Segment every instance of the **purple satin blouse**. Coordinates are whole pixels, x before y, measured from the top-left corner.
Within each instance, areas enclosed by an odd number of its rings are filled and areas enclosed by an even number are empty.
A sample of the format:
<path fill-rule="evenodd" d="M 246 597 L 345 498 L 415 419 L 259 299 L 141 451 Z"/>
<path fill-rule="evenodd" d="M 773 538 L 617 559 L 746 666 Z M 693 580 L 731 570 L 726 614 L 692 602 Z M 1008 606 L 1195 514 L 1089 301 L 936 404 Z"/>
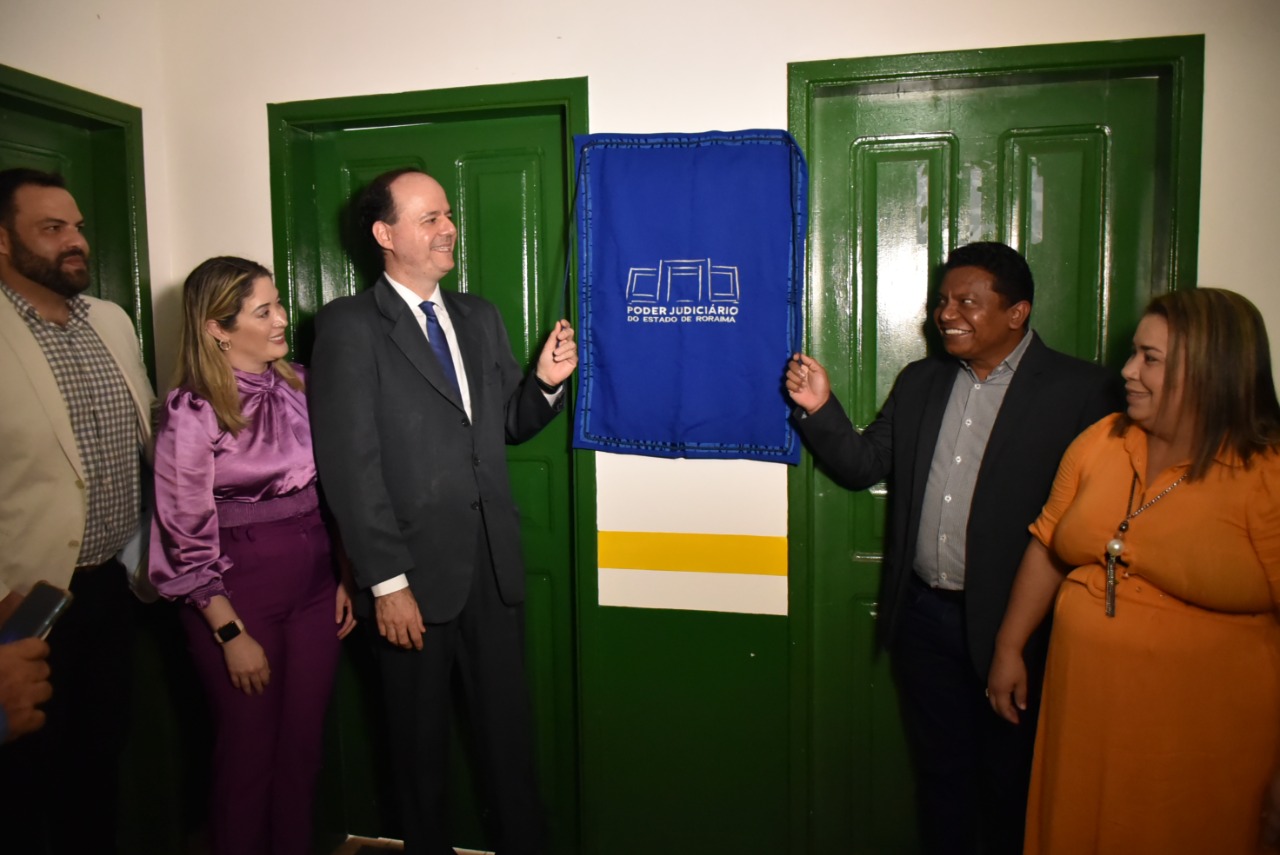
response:
<path fill-rule="evenodd" d="M 163 597 L 205 607 L 214 595 L 227 595 L 222 576 L 231 566 L 220 547 L 219 519 L 241 521 L 248 504 L 294 496 L 305 491 L 315 493 L 316 474 L 305 393 L 294 390 L 271 369 L 259 375 L 234 370 L 247 425 L 236 436 L 220 429 L 210 403 L 185 388 L 170 392 L 160 413 L 155 438 L 155 510 L 151 533 L 149 578 Z M 302 366 L 294 366 L 300 378 L 306 379 Z"/>

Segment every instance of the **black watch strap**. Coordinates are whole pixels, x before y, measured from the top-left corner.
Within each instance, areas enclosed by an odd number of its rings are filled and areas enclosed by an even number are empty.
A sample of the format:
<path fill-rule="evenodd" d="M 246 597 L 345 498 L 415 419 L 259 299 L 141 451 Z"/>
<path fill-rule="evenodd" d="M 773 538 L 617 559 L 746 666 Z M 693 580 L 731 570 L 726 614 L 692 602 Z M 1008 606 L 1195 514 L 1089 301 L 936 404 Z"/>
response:
<path fill-rule="evenodd" d="M 221 626 L 213 631 L 214 639 L 220 644 L 224 644 L 232 640 L 241 634 L 244 630 L 244 626 L 241 620 L 237 619 Z"/>

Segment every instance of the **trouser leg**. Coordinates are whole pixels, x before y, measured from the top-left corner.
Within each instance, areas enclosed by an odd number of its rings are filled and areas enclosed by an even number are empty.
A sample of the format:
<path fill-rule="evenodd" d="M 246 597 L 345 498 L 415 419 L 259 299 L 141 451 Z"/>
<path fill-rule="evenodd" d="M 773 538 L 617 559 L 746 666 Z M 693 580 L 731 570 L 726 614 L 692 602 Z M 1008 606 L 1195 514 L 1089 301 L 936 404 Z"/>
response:
<path fill-rule="evenodd" d="M 322 764 L 324 724 L 333 689 L 340 646 L 335 619 L 336 577 L 327 533 L 318 517 L 311 525 L 299 526 L 297 577 L 292 586 L 296 589 L 297 603 L 283 627 L 282 678 L 283 694 L 271 792 L 272 855 L 309 855 L 315 790 Z"/>
<path fill-rule="evenodd" d="M 920 834 L 925 855 L 1015 855 L 1021 852 L 1038 695 L 1039 669 L 1032 668 L 1032 704 L 1021 724 L 1014 726 L 994 714 L 985 696 L 985 675 L 977 675 L 968 650 L 964 606 L 959 597 L 936 593 L 919 584 L 911 585 L 899 637 L 892 652 L 893 671 L 898 687 L 904 724 L 916 771 Z"/>
<path fill-rule="evenodd" d="M 501 600 L 484 537 L 477 547 L 476 569 L 469 599 L 460 621 L 462 638 L 458 662 L 486 789 L 492 800 L 497 821 L 496 844 L 497 855 L 531 855 L 542 851 L 545 832 L 534 764 L 533 727 L 530 697 L 525 673 L 523 604 L 509 606 Z"/>
<path fill-rule="evenodd" d="M 448 778 L 451 692 L 450 681 L 457 641 L 457 622 L 428 625 L 422 651 L 404 650 L 393 646 L 370 628 L 382 677 L 387 713 L 388 742 L 391 752 L 406 855 L 453 855 L 446 794 Z"/>

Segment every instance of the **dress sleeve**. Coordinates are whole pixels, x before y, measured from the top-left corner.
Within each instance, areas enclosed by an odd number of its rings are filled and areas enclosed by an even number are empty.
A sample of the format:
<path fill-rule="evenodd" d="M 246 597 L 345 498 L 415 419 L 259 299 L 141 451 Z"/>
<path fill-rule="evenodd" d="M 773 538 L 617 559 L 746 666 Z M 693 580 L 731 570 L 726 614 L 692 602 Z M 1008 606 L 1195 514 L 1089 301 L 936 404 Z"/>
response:
<path fill-rule="evenodd" d="M 1038 518 L 1030 527 L 1031 534 L 1052 551 L 1054 547 L 1053 540 L 1058 524 L 1075 499 L 1080 487 L 1081 478 L 1088 460 L 1099 443 L 1104 441 L 1112 427 L 1114 419 L 1106 418 L 1087 429 L 1070 444 L 1061 461 L 1049 496 Z"/>
<path fill-rule="evenodd" d="M 215 595 L 227 595 L 222 576 L 230 567 L 230 561 L 222 555 L 214 494 L 214 450 L 220 431 L 212 407 L 203 399 L 183 390 L 176 390 L 170 394 L 160 415 L 156 439 L 155 466 L 155 509 L 151 535 L 149 577 L 159 593 L 167 599 L 188 602 L 203 609 Z"/>
<path fill-rule="evenodd" d="M 1280 453 L 1273 452 L 1255 460 L 1254 465 L 1260 468 L 1260 479 L 1247 505 L 1246 518 L 1249 538 L 1264 571 L 1276 610 L 1280 612 Z"/>

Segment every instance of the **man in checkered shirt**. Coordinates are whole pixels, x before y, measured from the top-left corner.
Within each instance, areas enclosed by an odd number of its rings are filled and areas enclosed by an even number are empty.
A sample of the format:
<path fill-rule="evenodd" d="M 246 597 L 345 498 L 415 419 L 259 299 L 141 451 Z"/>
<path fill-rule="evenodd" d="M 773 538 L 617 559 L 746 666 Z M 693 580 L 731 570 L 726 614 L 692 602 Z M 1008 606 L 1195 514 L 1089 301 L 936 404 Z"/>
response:
<path fill-rule="evenodd" d="M 0 171 L 0 440 L 0 621 L 4 621 L 38 579 L 71 590 L 74 600 L 49 637 L 53 692 L 44 729 L 4 747 L 0 758 L 0 833 L 6 852 L 115 853 L 118 765 L 128 723 L 135 602 L 117 554 L 139 528 L 140 462 L 148 453 L 153 395 L 130 319 L 117 305 L 83 295 L 90 284 L 89 246 L 83 233 L 83 217 L 60 176 L 26 169 Z"/>

